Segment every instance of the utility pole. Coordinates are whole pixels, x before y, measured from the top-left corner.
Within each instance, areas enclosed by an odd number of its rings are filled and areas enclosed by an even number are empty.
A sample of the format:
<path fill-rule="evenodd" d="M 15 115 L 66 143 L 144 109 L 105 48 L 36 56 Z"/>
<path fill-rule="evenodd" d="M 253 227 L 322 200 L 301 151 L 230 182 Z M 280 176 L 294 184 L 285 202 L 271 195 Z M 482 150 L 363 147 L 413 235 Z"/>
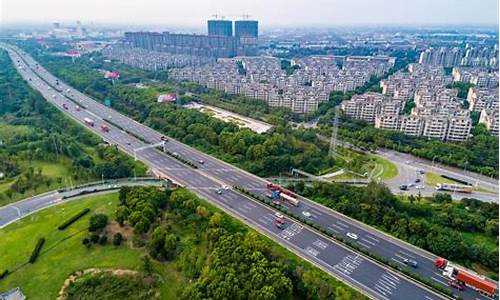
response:
<path fill-rule="evenodd" d="M 331 157 L 335 157 L 337 154 L 337 141 L 338 121 L 338 107 L 335 107 L 334 110 L 334 116 L 332 124 L 332 132 L 330 142 L 329 154 Z"/>

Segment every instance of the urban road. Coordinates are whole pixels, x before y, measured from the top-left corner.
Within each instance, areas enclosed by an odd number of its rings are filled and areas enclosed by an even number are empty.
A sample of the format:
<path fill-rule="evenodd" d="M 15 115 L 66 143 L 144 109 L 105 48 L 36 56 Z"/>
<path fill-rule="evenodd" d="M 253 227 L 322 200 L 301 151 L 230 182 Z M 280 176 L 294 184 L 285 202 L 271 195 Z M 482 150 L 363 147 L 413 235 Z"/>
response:
<path fill-rule="evenodd" d="M 267 181 L 169 138 L 166 144 L 167 149 L 197 164 L 198 169 L 192 168 L 148 145 L 155 144 L 161 140 L 162 134 L 127 117 L 99 103 L 62 82 L 49 73 L 28 55 L 19 49 L 4 45 L 19 72 L 28 83 L 59 109 L 81 123 L 85 117 L 93 119 L 96 123 L 94 127 L 86 126 L 91 130 L 110 143 L 115 144 L 124 151 L 146 163 L 158 173 L 206 198 L 234 216 L 238 217 L 255 228 L 321 268 L 327 272 L 377 299 L 440 299 L 444 297 L 433 292 L 400 274 L 385 267 L 331 239 L 324 236 L 292 220 L 287 219 L 287 229 L 281 230 L 274 225 L 274 210 L 242 195 L 231 189 L 223 191 L 220 195 L 216 193 L 223 185 L 239 186 L 258 194 L 265 194 Z M 383 233 L 375 229 L 300 196 L 300 207 L 284 204 L 288 209 L 297 214 L 306 211 L 310 213 L 311 221 L 329 230 L 333 234 L 355 233 L 360 238 L 351 241 L 376 254 L 405 267 L 403 260 L 407 258 L 416 260 L 420 266 L 413 271 L 439 285 L 448 286 L 447 280 L 434 266 L 436 256 Z M 455 291 L 462 299 L 488 299 L 470 289 L 461 292 Z M 104 132 L 99 129 L 100 124 L 105 124 L 112 129 L 108 132 Z M 82 108 L 76 110 L 76 104 Z M 62 108 L 65 103 L 68 109 Z M 140 136 L 140 140 L 133 136 Z"/>

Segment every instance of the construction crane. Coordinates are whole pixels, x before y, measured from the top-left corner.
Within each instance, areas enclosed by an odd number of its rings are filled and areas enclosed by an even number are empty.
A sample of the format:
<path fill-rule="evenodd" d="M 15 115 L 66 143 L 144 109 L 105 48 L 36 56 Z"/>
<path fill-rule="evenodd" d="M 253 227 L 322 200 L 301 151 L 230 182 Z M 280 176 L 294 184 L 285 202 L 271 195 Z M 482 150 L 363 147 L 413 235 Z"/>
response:
<path fill-rule="evenodd" d="M 227 17 L 233 19 L 231 20 L 239 19 L 248 20 L 253 17 L 252 16 L 248 14 L 236 14 L 224 15 L 218 14 L 214 14 L 210 16 L 218 20 L 225 20 L 226 18 Z"/>
<path fill-rule="evenodd" d="M 224 20 L 225 18 L 225 16 L 224 15 L 216 14 L 212 14 L 214 15 L 210 15 L 215 19 L 220 20 Z"/>

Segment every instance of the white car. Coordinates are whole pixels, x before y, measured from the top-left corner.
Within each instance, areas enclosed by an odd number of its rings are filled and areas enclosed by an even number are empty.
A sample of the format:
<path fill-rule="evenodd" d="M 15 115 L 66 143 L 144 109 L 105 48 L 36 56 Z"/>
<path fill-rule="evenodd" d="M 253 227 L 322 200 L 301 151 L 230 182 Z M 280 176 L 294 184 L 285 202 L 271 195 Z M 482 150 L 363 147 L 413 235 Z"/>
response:
<path fill-rule="evenodd" d="M 275 217 L 279 219 L 283 219 L 284 217 L 281 213 L 277 212 L 275 213 Z"/>
<path fill-rule="evenodd" d="M 416 186 L 415 188 L 419 190 L 422 189 L 426 188 L 423 186 Z"/>
<path fill-rule="evenodd" d="M 228 190 L 230 188 L 226 185 L 224 185 L 221 187 L 225 190 Z"/>
<path fill-rule="evenodd" d="M 307 211 L 302 211 L 302 215 L 308 218 L 312 217 L 311 216 L 311 213 Z"/>
<path fill-rule="evenodd" d="M 358 236 L 354 233 L 348 232 L 346 235 L 350 238 L 354 240 L 358 240 Z"/>

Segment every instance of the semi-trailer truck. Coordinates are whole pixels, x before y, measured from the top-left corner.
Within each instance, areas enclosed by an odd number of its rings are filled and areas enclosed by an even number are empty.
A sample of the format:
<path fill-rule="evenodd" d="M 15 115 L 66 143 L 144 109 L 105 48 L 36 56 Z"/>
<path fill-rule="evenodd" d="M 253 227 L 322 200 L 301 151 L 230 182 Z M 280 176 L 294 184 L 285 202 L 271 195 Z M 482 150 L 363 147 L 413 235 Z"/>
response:
<path fill-rule="evenodd" d="M 497 284 L 487 279 L 483 276 L 479 275 L 475 273 L 458 267 L 450 263 L 444 258 L 438 258 L 435 262 L 435 266 L 443 270 L 443 276 L 450 278 L 449 284 L 453 287 L 457 287 L 457 285 L 464 287 L 466 286 L 472 288 L 480 293 L 489 297 L 493 297 L 498 295 L 498 288 Z"/>
<path fill-rule="evenodd" d="M 279 192 L 279 198 L 285 201 L 287 201 L 291 204 L 298 207 L 300 203 L 296 195 L 292 192 L 282 187 L 282 186 L 271 183 L 268 183 L 266 187 L 274 192 Z"/>

